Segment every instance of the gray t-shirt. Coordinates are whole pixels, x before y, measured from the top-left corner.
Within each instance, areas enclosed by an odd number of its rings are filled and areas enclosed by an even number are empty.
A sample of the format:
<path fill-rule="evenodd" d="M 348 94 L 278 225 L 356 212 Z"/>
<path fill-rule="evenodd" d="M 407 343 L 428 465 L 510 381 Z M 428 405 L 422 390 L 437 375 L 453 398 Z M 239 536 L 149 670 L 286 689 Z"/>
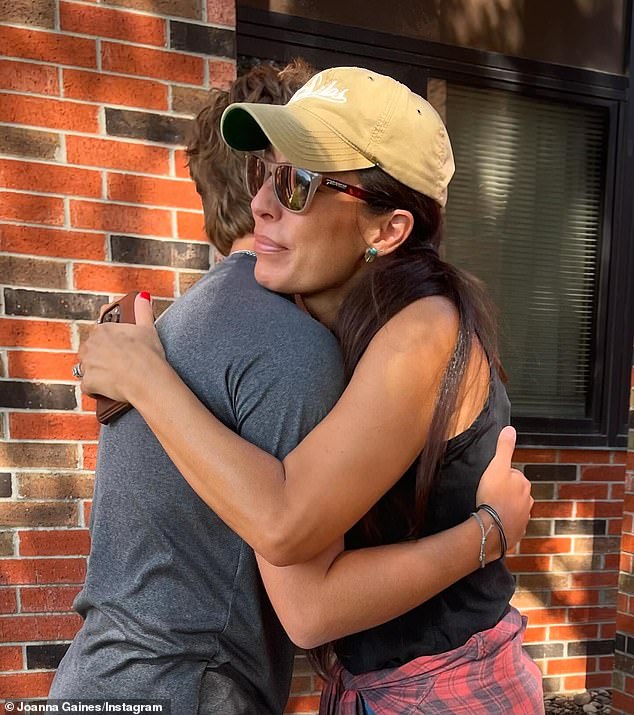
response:
<path fill-rule="evenodd" d="M 74 606 L 86 620 L 58 668 L 49 698 L 168 698 L 173 715 L 193 715 L 197 712 L 202 679 L 205 672 L 205 712 L 229 715 L 240 710 L 227 703 L 247 703 L 243 711 L 264 714 L 282 713 L 288 696 L 293 650 L 276 617 L 261 584 L 253 552 L 190 488 L 135 409 L 101 430 L 91 522 L 92 546 L 86 583 Z M 344 387 L 340 351 L 332 334 L 289 301 L 258 286 L 253 277 L 254 258 L 238 252 L 213 269 L 159 319 L 157 326 L 168 360 L 191 389 L 218 418 L 249 441 L 282 458 L 326 415 Z M 218 696 L 214 697 L 214 677 L 218 684 Z"/>

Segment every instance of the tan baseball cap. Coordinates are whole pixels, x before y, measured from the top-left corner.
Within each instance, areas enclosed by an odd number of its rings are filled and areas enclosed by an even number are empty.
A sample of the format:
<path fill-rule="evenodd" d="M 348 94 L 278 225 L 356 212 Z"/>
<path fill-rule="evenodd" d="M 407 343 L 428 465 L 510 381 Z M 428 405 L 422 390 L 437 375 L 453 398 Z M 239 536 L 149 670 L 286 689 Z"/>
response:
<path fill-rule="evenodd" d="M 447 131 L 439 115 L 428 102 L 394 79 L 365 69 L 352 67 L 338 67 L 322 71 L 312 78 L 284 106 L 235 102 L 224 111 L 221 122 L 222 135 L 229 146 L 242 151 L 257 151 L 273 146 L 281 152 L 290 163 L 317 172 L 352 171 L 376 166 L 409 187 L 436 200 L 443 207 L 447 199 L 447 186 L 455 170 L 453 155 Z"/>

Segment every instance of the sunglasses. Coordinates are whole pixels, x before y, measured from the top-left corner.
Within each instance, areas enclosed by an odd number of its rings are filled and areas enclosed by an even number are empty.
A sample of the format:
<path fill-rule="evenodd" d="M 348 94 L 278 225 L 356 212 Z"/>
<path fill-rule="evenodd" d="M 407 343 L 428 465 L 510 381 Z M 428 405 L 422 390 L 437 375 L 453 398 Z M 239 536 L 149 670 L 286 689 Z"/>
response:
<path fill-rule="evenodd" d="M 273 189 L 275 197 L 282 207 L 293 213 L 303 213 L 307 211 L 318 187 L 323 186 L 352 196 L 366 202 L 386 202 L 386 196 L 370 192 L 358 186 L 350 185 L 340 181 L 309 170 L 297 167 L 291 164 L 266 161 L 256 154 L 247 154 L 245 173 L 247 189 L 252 197 L 256 195 L 269 176 L 273 176 Z"/>

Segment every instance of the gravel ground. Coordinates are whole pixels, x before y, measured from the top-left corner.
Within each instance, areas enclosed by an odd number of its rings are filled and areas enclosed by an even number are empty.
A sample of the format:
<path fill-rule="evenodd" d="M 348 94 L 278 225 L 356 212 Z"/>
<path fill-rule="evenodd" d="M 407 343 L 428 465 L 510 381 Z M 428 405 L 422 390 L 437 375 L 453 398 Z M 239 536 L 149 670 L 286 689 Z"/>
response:
<path fill-rule="evenodd" d="M 612 712 L 611 707 L 611 695 L 610 690 L 602 689 L 588 691 L 571 696 L 551 695 L 545 695 L 545 709 L 546 715 L 581 715 L 594 714 L 608 715 Z"/>

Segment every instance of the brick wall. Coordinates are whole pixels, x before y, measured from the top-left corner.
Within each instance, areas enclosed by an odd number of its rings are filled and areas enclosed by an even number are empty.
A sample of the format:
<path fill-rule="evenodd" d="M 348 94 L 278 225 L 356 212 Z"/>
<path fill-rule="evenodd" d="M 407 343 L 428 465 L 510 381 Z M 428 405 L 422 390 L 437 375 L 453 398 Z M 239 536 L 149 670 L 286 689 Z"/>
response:
<path fill-rule="evenodd" d="M 627 715 L 634 712 L 634 367 L 632 373 L 632 386 L 630 396 L 629 438 L 625 482 L 625 491 L 622 536 L 622 549 L 620 562 L 619 589 L 617 605 L 615 667 L 613 680 L 614 696 L 613 701 L 615 715 Z"/>
<path fill-rule="evenodd" d="M 185 168 L 182 144 L 190 117 L 205 99 L 205 88 L 227 83 L 234 75 L 234 0 L 113 0 L 101 3 L 75 0 L 0 0 L 0 107 L 0 615 L 0 697 L 41 697 L 46 694 L 54 669 L 79 624 L 69 607 L 83 580 L 89 544 L 87 532 L 97 432 L 92 402 L 81 395 L 70 373 L 78 346 L 103 302 L 132 288 L 149 289 L 161 309 L 187 289 L 208 266 L 209 252 L 203 236 L 200 205 Z M 534 482 L 535 517 L 517 553 L 508 559 L 518 578 L 517 606 L 529 616 L 528 647 L 544 672 L 546 689 L 560 691 L 610 684 L 612 675 L 625 459 L 619 451 L 519 450 L 515 458 Z M 318 704 L 314 679 L 304 657 L 298 657 L 289 712 L 314 713 Z M 632 613 L 627 597 L 627 578 L 621 578 L 621 611 Z M 625 662 L 629 640 L 618 641 L 620 664 Z M 620 569 L 631 575 L 632 558 L 625 556 Z M 631 512 L 622 527 L 632 537 Z M 620 631 L 634 635 L 621 620 Z"/>
<path fill-rule="evenodd" d="M 591 687 L 610 687 L 614 660 L 615 621 L 625 469 L 624 452 L 583 450 L 517 449 L 515 456 L 518 465 L 532 481 L 535 503 L 526 536 L 508 561 L 517 578 L 519 588 L 513 602 L 528 617 L 527 648 L 543 671 L 545 692 L 576 691 Z"/>

